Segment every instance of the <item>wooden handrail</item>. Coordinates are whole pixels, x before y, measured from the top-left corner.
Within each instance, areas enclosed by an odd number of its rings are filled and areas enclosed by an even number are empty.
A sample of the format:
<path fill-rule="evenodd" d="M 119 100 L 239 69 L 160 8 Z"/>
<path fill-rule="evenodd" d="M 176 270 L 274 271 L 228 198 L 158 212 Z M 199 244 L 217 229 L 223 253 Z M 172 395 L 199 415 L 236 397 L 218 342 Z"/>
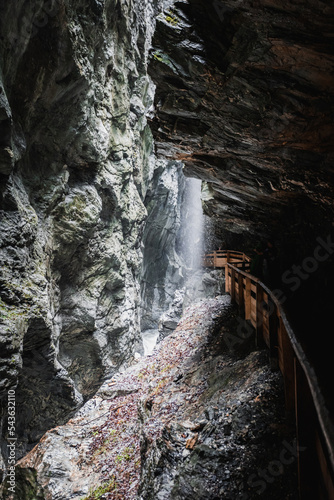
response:
<path fill-rule="evenodd" d="M 250 264 L 251 259 L 242 252 L 227 250 L 220 250 L 206 255 L 203 260 L 203 264 L 209 261 L 209 267 L 225 267 L 225 291 L 231 295 L 232 301 L 237 303 L 245 318 L 255 329 L 257 346 L 264 342 L 268 348 L 272 368 L 277 367 L 281 370 L 284 382 L 286 407 L 295 417 L 298 447 L 298 478 L 300 499 L 318 498 L 322 500 L 334 500 L 334 426 L 315 372 L 292 328 L 286 312 L 276 295 L 263 283 L 257 278 L 239 267 L 240 263 Z M 323 492 L 319 498 L 320 489 Z M 234 260 L 239 256 L 239 261 Z"/>
<path fill-rule="evenodd" d="M 231 250 L 218 250 L 207 254 L 203 258 L 203 263 L 204 267 L 220 268 L 224 268 L 227 263 L 244 263 L 245 266 L 252 260 L 246 255 L 243 252 Z"/>

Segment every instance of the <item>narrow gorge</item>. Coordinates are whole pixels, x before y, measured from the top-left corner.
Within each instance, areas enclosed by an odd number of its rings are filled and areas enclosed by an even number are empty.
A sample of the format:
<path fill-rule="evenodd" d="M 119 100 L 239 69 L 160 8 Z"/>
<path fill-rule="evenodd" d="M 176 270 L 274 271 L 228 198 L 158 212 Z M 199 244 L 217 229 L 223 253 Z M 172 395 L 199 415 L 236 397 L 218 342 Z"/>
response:
<path fill-rule="evenodd" d="M 333 162 L 334 60 L 333 47 L 334 7 L 328 0 L 75 0 L 0 0 L 0 420 L 1 444 L 0 498 L 7 500 L 92 500 L 96 499 L 177 500 L 272 498 L 278 500 L 299 498 L 296 428 L 284 406 L 284 390 L 281 372 L 269 364 L 267 350 L 257 343 L 256 333 L 225 291 L 225 270 L 203 267 L 203 254 L 220 249 L 241 251 L 254 259 L 259 245 L 271 239 L 279 251 L 279 279 L 275 291 L 317 376 L 330 416 L 333 412 L 331 343 L 334 265 L 334 193 Z M 319 493 L 319 500 L 333 498 Z"/>

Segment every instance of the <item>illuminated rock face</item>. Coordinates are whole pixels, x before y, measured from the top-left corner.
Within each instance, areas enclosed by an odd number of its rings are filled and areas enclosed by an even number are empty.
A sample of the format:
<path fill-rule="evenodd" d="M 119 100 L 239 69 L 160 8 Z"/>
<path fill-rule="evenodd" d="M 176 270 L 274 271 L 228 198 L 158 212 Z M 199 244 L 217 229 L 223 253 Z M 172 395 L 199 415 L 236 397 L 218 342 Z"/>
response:
<path fill-rule="evenodd" d="M 24 2 L 1 6 L 0 143 L 1 274 L 0 289 L 1 303 L 1 391 L 5 398 L 9 387 L 17 387 L 16 396 L 20 410 L 17 424 L 18 456 L 35 444 L 44 431 L 68 418 L 71 412 L 93 394 L 105 376 L 114 372 L 133 357 L 133 346 L 139 335 L 140 276 L 142 259 L 141 234 L 147 212 L 143 202 L 155 167 L 152 154 L 153 140 L 145 117 L 152 104 L 154 88 L 146 72 L 148 50 L 150 46 L 158 2 L 119 2 L 114 0 L 73 2 L 60 0 L 46 1 Z"/>

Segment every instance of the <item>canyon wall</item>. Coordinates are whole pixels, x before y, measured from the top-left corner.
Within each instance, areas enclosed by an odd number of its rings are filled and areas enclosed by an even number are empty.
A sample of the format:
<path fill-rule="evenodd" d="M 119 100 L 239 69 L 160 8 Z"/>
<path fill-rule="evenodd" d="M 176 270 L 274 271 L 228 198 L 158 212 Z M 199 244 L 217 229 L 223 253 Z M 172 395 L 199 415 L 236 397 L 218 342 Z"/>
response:
<path fill-rule="evenodd" d="M 186 276 L 185 262 L 182 253 L 179 248 L 179 236 L 182 224 L 181 213 L 186 181 L 182 171 L 182 164 L 178 162 L 161 160 L 157 162 L 151 186 L 146 197 L 146 203 L 148 214 L 142 239 L 144 251 L 143 267 L 141 280 L 142 292 L 142 317 L 141 326 L 142 330 L 154 329 L 158 327 L 160 317 L 173 300 L 175 291 L 183 286 Z"/>
<path fill-rule="evenodd" d="M 23 0 L 15 3 L 1 2 L 0 145 L 1 270 L 0 287 L 1 331 L 1 384 L 3 432 L 3 452 L 6 456 L 6 396 L 9 388 L 16 389 L 18 457 L 33 446 L 47 429 L 66 420 L 72 412 L 93 394 L 104 379 L 132 359 L 134 343 L 138 341 L 140 328 L 140 283 L 142 256 L 141 239 L 147 211 L 143 202 L 155 168 L 152 137 L 146 116 L 152 108 L 154 87 L 147 75 L 148 56 L 159 2 L 96 0 L 74 2 L 59 0 L 29 2 Z"/>

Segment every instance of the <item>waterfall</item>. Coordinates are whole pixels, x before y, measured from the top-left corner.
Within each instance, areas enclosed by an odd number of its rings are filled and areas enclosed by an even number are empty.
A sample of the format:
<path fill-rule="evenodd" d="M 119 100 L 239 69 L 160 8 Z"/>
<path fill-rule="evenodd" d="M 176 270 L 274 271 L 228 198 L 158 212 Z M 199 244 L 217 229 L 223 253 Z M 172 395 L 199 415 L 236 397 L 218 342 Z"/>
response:
<path fill-rule="evenodd" d="M 182 208 L 182 218 L 178 241 L 182 242 L 181 255 L 186 267 L 183 301 L 183 308 L 187 307 L 195 301 L 220 293 L 221 287 L 220 279 L 202 267 L 202 258 L 203 254 L 211 250 L 212 244 L 212 227 L 211 219 L 203 213 L 202 202 L 202 184 L 201 180 L 193 178 L 187 178 L 183 199 Z"/>
<path fill-rule="evenodd" d="M 195 296 L 202 283 L 201 262 L 204 251 L 203 240 L 204 229 L 205 225 L 201 197 L 201 180 L 184 176 L 181 165 L 175 162 L 161 162 L 156 170 L 155 183 L 146 201 L 148 209 L 148 217 L 143 239 L 144 243 L 144 263 L 142 285 L 142 332 L 143 350 L 138 349 L 145 355 L 151 354 L 159 336 L 167 334 L 175 328 L 182 312 L 183 299 L 186 294 Z"/>
<path fill-rule="evenodd" d="M 203 253 L 203 243 L 204 221 L 201 198 L 201 180 L 193 178 L 187 178 L 186 183 L 183 202 L 181 232 L 180 236 L 181 244 L 181 253 L 184 261 L 188 269 L 194 272 L 198 271 L 201 267 L 201 261 Z"/>

